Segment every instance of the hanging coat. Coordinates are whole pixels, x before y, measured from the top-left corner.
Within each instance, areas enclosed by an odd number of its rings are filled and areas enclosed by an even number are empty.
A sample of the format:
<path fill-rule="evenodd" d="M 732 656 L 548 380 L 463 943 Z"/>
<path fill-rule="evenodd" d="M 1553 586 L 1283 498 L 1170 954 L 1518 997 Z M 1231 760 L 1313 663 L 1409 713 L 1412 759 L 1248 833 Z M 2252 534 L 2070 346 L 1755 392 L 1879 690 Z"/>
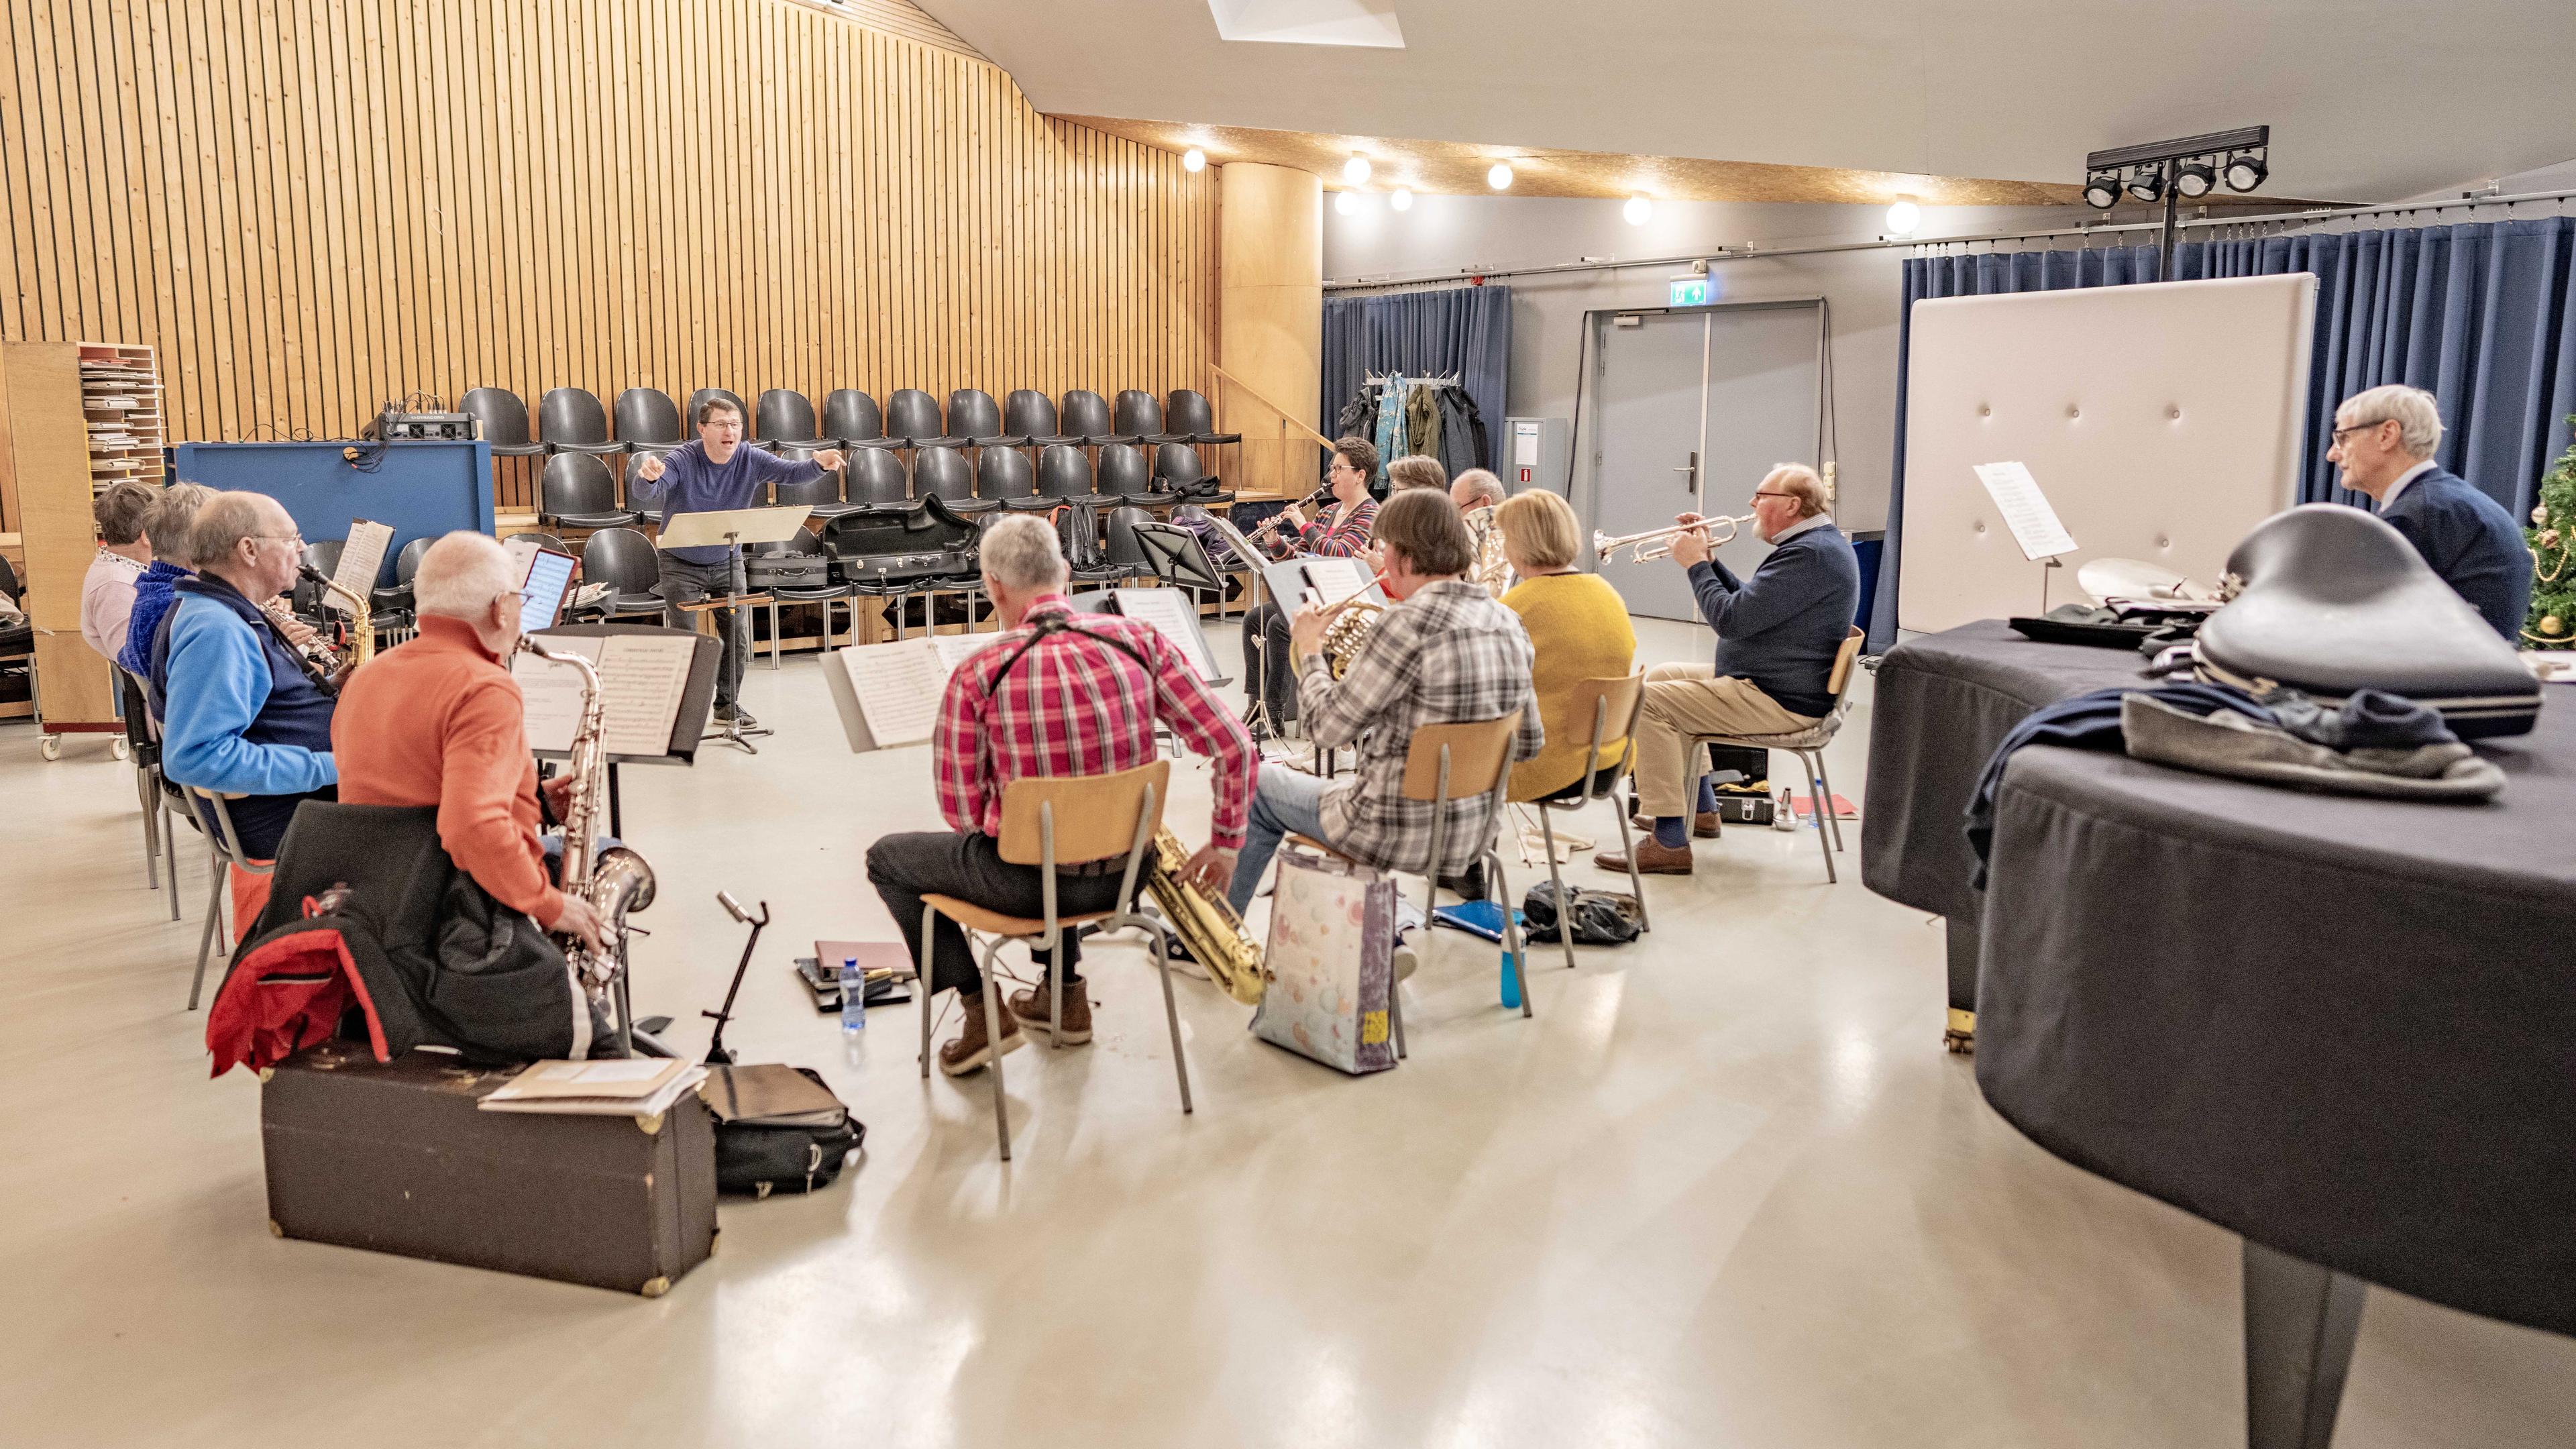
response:
<path fill-rule="evenodd" d="M 1439 457 L 1440 427 L 1437 396 L 1446 389 L 1438 385 L 1417 382 L 1408 386 L 1406 403 L 1407 454 Z"/>

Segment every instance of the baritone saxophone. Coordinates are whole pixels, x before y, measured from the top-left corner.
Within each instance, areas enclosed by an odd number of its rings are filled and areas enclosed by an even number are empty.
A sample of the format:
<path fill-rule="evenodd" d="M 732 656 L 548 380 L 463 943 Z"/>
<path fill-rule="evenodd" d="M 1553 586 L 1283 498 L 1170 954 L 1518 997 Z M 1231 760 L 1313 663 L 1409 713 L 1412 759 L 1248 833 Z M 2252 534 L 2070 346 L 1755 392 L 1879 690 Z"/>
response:
<path fill-rule="evenodd" d="M 1155 868 L 1147 880 L 1154 901 L 1182 943 L 1229 995 L 1244 1005 L 1256 1005 L 1262 1000 L 1265 984 L 1261 946 L 1250 937 L 1238 915 L 1223 898 L 1210 895 L 1187 880 L 1188 850 L 1169 828 L 1157 832 Z"/>

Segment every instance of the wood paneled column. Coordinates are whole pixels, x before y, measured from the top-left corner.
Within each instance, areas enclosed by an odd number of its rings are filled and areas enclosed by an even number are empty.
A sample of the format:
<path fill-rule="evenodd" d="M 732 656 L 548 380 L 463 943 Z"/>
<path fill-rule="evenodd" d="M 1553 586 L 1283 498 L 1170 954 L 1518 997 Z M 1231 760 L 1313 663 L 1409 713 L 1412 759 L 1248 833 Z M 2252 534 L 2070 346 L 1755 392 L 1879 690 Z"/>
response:
<path fill-rule="evenodd" d="M 1309 432 L 1320 427 L 1321 181 L 1309 172 L 1255 163 L 1235 163 L 1221 167 L 1220 278 L 1220 363 L 1232 380 L 1222 378 L 1225 427 L 1244 435 L 1237 491 L 1302 495 L 1317 486 L 1319 451 Z"/>

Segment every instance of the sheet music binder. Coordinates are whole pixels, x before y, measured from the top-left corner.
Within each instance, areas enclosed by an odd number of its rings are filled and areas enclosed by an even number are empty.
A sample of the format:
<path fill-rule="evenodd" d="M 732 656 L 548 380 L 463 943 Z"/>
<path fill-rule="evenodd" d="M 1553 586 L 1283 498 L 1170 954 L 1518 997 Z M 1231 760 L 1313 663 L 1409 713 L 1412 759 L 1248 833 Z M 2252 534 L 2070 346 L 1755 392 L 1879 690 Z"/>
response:
<path fill-rule="evenodd" d="M 660 755 L 611 754 L 607 757 L 610 764 L 693 764 L 713 700 L 722 643 L 714 637 L 683 630 L 670 630 L 658 625 L 609 624 L 562 625 L 537 634 L 540 641 L 558 637 L 606 637 L 623 634 L 661 634 L 685 636 L 695 641 L 687 682 L 681 694 L 668 750 Z M 535 751 L 541 759 L 565 759 L 563 751 Z"/>

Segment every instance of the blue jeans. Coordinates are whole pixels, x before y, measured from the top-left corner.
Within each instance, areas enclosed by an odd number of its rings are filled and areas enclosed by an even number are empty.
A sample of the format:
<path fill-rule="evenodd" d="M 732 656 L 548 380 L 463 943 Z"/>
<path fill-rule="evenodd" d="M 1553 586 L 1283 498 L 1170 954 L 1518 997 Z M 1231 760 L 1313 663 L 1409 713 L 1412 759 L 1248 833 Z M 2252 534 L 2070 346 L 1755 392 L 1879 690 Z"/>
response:
<path fill-rule="evenodd" d="M 1239 916 L 1247 909 L 1261 879 L 1285 835 L 1292 832 L 1328 842 L 1320 811 L 1321 802 L 1331 787 L 1327 781 L 1306 773 L 1264 765 L 1258 774 L 1256 791 L 1250 806 L 1247 834 L 1228 893 L 1228 900 Z"/>

